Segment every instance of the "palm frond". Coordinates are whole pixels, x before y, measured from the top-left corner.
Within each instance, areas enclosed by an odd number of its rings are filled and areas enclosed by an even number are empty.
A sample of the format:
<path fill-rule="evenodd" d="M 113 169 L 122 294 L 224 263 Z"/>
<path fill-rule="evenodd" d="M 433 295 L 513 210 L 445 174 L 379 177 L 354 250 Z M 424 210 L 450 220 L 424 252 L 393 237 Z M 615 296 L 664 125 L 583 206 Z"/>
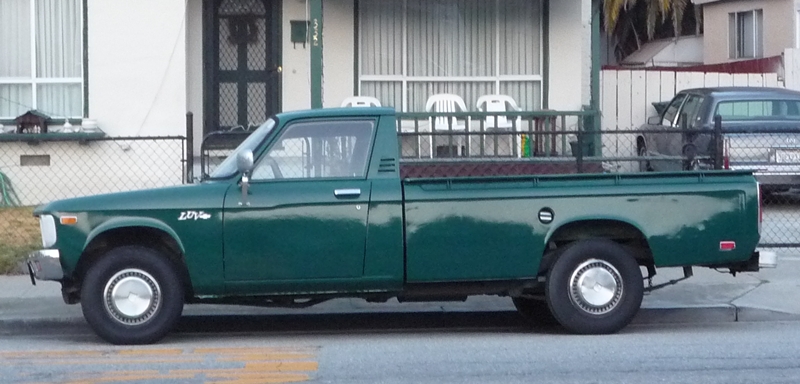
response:
<path fill-rule="evenodd" d="M 684 14 L 686 8 L 688 4 L 688 0 L 672 0 L 672 11 L 673 27 L 676 39 L 681 35 L 681 31 Z"/>

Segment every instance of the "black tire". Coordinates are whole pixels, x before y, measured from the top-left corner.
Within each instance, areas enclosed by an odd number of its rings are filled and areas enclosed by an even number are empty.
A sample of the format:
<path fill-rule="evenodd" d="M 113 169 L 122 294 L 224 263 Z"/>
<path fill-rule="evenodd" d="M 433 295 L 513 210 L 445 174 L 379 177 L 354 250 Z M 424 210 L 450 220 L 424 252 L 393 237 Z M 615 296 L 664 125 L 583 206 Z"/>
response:
<path fill-rule="evenodd" d="M 614 333 L 628 325 L 640 308 L 643 295 L 643 277 L 638 264 L 625 248 L 613 241 L 602 239 L 593 239 L 578 242 L 570 246 L 555 262 L 548 274 L 545 295 L 554 318 L 568 331 L 581 334 L 605 334 Z"/>
<path fill-rule="evenodd" d="M 540 326 L 551 327 L 559 324 L 553 315 L 546 301 L 545 300 L 519 297 L 512 298 L 513 303 L 520 315 L 522 315 L 532 326 Z"/>
<path fill-rule="evenodd" d="M 96 334 L 106 341 L 115 344 L 148 344 L 160 340 L 175 327 L 181 315 L 184 302 L 184 291 L 182 283 L 173 263 L 155 250 L 140 246 L 124 246 L 110 250 L 90 267 L 85 276 L 81 290 L 81 302 L 83 315 Z M 134 295 L 138 300 L 128 300 Z"/>

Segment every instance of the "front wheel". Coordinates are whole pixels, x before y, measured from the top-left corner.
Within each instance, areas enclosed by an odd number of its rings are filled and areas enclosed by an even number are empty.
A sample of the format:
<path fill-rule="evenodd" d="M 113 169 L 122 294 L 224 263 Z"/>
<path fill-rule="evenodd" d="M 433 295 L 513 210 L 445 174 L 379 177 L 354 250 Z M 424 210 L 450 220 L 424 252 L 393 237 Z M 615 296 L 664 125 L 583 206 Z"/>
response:
<path fill-rule="evenodd" d="M 84 317 L 98 336 L 112 344 L 144 344 L 156 342 L 165 336 L 177 324 L 182 312 L 184 295 L 183 286 L 173 264 L 165 257 L 154 250 L 139 246 L 123 246 L 110 251 L 89 268 L 83 282 L 81 292 L 81 301 Z"/>
<path fill-rule="evenodd" d="M 606 334 L 616 332 L 628 325 L 641 306 L 643 294 L 643 276 L 636 261 L 625 248 L 611 240 L 594 239 L 577 242 L 568 248 L 555 262 L 548 274 L 545 294 L 550 308 L 555 319 L 570 332 L 584 334 Z"/>

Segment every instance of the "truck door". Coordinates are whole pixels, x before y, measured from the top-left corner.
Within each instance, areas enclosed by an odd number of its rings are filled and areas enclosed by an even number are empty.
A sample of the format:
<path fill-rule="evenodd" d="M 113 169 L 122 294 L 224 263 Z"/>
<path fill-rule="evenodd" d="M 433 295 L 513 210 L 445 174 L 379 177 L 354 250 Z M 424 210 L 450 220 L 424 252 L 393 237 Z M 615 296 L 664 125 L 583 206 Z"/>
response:
<path fill-rule="evenodd" d="M 235 184 L 230 187 L 226 196 L 223 234 L 224 246 L 225 279 L 230 282 L 356 278 L 363 276 L 368 208 L 372 184 L 366 177 L 370 151 L 375 129 L 375 121 L 370 119 L 324 120 L 316 119 L 288 123 L 279 136 L 258 158 L 250 179 L 249 194 L 243 202 L 241 188 Z"/>

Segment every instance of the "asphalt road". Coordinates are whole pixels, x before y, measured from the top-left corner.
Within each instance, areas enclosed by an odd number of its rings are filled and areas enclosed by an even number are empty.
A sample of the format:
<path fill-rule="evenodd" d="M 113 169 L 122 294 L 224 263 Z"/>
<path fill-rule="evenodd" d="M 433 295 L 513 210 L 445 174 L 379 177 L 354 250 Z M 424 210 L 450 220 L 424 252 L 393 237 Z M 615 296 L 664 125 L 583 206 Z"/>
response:
<path fill-rule="evenodd" d="M 753 383 L 797 383 L 800 372 L 800 322 L 771 322 L 629 326 L 620 334 L 605 336 L 579 336 L 563 334 L 556 329 L 529 329 L 507 313 L 492 314 L 476 313 L 437 318 L 427 314 L 363 318 L 348 327 L 335 317 L 318 316 L 309 322 L 279 327 L 254 321 L 244 328 L 225 319 L 184 321 L 180 329 L 156 346 L 116 347 L 101 342 L 86 328 L 79 327 L 69 332 L 46 330 L 40 335 L 4 336 L 0 343 L 0 383 L 72 382 L 200 383 L 211 382 L 243 383 L 290 382 L 345 383 Z"/>

